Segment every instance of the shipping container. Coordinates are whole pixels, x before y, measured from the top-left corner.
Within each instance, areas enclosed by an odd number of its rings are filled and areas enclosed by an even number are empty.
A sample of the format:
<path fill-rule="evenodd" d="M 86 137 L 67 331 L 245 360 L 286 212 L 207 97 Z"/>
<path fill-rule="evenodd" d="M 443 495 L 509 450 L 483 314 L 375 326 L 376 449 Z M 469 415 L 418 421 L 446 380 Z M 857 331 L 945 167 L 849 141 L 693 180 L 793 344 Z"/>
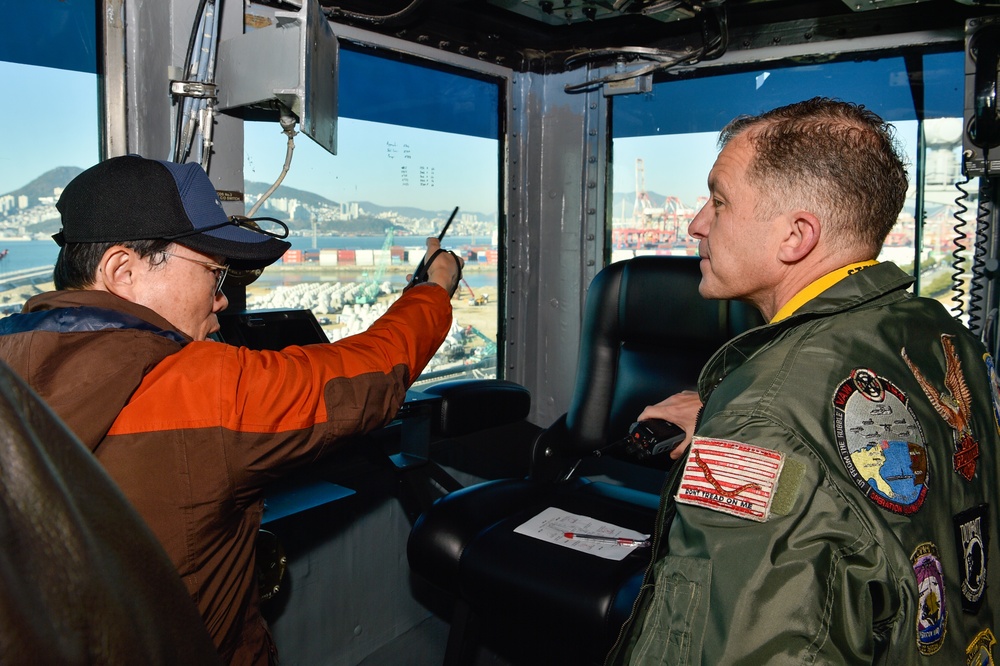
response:
<path fill-rule="evenodd" d="M 323 249 L 319 251 L 319 266 L 336 266 L 339 262 L 339 251 L 335 249 Z"/>

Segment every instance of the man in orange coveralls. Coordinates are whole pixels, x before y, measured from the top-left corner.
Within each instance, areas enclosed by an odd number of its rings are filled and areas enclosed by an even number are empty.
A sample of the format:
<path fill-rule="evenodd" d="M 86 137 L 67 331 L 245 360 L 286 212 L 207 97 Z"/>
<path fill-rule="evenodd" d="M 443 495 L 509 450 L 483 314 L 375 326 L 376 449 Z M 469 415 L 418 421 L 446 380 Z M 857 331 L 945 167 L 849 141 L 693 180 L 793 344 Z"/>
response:
<path fill-rule="evenodd" d="M 54 237 L 61 248 L 54 271 L 56 290 L 30 298 L 22 312 L 0 321 L 0 357 L 29 382 L 102 463 L 160 540 L 195 601 L 224 662 L 235 664 L 267 664 L 276 654 L 258 604 L 253 552 L 262 514 L 263 492 L 270 481 L 335 449 L 339 438 L 372 430 L 389 422 L 403 403 L 406 391 L 444 340 L 453 318 L 450 300 L 461 276 L 461 260 L 428 240 L 427 282 L 409 288 L 367 332 L 334 343 L 289 347 L 280 352 L 254 351 L 205 339 L 219 328 L 216 314 L 228 305 L 221 288 L 228 271 L 258 271 L 280 258 L 290 245 L 239 218 L 228 218 L 206 173 L 198 165 L 161 162 L 132 155 L 109 159 L 83 172 L 66 187 L 57 204 L 64 228 Z"/>

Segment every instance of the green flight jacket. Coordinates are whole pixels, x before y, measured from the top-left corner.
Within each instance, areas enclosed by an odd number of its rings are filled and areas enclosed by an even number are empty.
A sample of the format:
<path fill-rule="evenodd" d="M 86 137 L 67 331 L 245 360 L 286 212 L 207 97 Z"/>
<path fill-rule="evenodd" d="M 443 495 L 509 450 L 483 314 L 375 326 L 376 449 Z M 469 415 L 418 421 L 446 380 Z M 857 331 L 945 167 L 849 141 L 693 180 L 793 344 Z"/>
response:
<path fill-rule="evenodd" d="M 998 440 L 997 382 L 991 359 L 980 342 L 939 303 L 906 292 L 913 280 L 893 264 L 883 263 L 856 272 L 823 292 L 787 319 L 749 331 L 724 346 L 704 367 L 698 386 L 704 406 L 692 447 L 665 484 L 655 533 L 653 559 L 632 615 L 608 658 L 608 664 L 893 664 L 991 664 L 1000 586 L 997 576 Z"/>

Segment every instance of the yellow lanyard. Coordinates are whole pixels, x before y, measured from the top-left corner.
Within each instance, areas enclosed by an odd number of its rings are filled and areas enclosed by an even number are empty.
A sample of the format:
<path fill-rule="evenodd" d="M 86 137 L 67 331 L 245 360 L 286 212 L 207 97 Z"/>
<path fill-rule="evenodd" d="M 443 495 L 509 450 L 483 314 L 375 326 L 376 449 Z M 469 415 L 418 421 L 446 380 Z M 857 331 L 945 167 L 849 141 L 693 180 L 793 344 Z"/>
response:
<path fill-rule="evenodd" d="M 782 320 L 790 316 L 802 306 L 841 280 L 858 271 L 878 263 L 874 260 L 868 260 L 848 265 L 830 272 L 814 281 L 801 290 L 778 311 L 769 323 L 774 323 Z"/>

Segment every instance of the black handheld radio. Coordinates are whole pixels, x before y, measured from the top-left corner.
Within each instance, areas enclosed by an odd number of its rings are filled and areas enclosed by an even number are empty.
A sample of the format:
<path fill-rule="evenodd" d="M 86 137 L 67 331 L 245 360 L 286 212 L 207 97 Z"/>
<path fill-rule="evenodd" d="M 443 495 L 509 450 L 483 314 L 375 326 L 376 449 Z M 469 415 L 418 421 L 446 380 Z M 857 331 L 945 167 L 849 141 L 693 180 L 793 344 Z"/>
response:
<path fill-rule="evenodd" d="M 429 265 L 440 252 L 446 251 L 440 248 L 431 258 L 431 262 L 427 262 L 426 266 L 423 257 L 418 264 L 407 287 L 408 288 L 418 284 L 425 283 L 428 279 L 428 269 Z M 437 237 L 439 241 L 443 239 L 447 231 L 457 214 L 460 207 L 456 206 Z"/>
<path fill-rule="evenodd" d="M 668 453 L 678 446 L 684 440 L 686 433 L 682 428 L 668 421 L 660 419 L 648 419 L 633 423 L 626 439 L 625 452 L 639 460 L 643 460 L 650 457 Z"/>

